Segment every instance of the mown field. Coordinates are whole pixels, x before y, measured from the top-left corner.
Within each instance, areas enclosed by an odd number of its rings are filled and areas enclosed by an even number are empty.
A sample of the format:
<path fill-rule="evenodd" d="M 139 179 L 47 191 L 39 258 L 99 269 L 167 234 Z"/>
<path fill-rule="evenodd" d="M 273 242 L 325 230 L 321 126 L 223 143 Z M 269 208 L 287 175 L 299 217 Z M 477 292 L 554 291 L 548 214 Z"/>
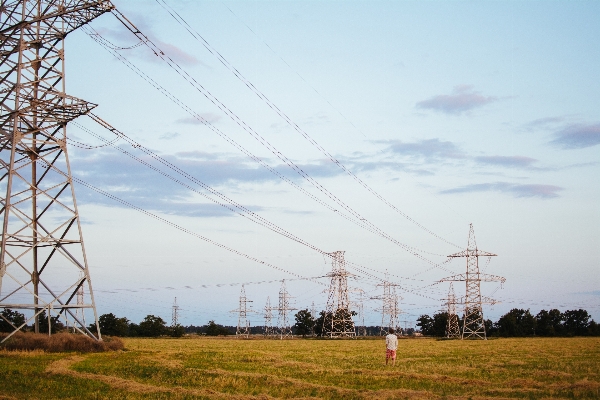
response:
<path fill-rule="evenodd" d="M 483 341 L 441 341 L 430 339 L 401 339 L 396 367 L 385 366 L 383 340 L 242 340 L 231 338 L 125 339 L 125 351 L 86 354 L 0 351 L 0 399 L 25 398 L 48 399 L 219 399 L 315 398 L 336 399 L 455 399 L 518 398 L 537 399 L 560 398 L 600 398 L 600 338 L 548 338 L 502 339 Z"/>

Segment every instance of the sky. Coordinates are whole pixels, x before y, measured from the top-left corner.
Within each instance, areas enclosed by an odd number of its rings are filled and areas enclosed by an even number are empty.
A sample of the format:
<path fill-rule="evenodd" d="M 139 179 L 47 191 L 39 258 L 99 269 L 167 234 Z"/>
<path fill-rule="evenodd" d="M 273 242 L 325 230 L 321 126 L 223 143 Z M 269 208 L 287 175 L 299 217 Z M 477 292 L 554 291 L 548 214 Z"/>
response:
<path fill-rule="evenodd" d="M 474 226 L 478 248 L 498 255 L 480 258 L 481 271 L 506 278 L 506 283 L 482 283 L 482 294 L 496 299 L 498 304 L 484 306 L 484 317 L 496 320 L 511 309 L 584 309 L 600 321 L 600 26 L 600 3 L 590 2 L 244 1 L 115 1 L 116 7 L 180 68 L 178 73 L 107 13 L 89 24 L 94 31 L 80 29 L 67 36 L 65 47 L 67 93 L 99 105 L 93 112 L 142 146 L 134 147 L 121 139 L 112 146 L 96 147 L 115 137 L 85 116 L 68 126 L 70 164 L 74 176 L 159 217 L 159 221 L 77 184 L 75 188 L 98 314 L 111 312 L 137 322 L 150 313 L 170 322 L 174 298 L 181 308 L 178 321 L 184 325 L 208 323 L 236 324 L 241 283 L 253 309 L 251 325 L 262 325 L 265 302 L 276 303 L 283 278 L 295 309 L 326 308 L 331 262 L 319 252 L 345 251 L 352 302 L 363 298 L 366 325 L 381 324 L 382 280 L 397 283 L 403 322 L 442 310 L 450 287 L 442 278 L 465 272 L 465 259 L 447 260 L 447 255 L 466 249 L 470 223 Z M 199 181 L 310 245 L 300 244 L 215 203 Z M 176 176 L 186 187 L 164 176 L 176 174 L 141 151 L 143 147 L 194 177 L 195 183 Z M 464 283 L 454 282 L 456 296 L 464 295 Z M 155 171 L 126 155 L 123 150 L 152 166 Z M 164 219 L 188 231 L 184 232 L 164 223 Z M 176 11 L 189 26 L 172 18 Z M 112 52 L 97 43 L 101 39 Z"/>

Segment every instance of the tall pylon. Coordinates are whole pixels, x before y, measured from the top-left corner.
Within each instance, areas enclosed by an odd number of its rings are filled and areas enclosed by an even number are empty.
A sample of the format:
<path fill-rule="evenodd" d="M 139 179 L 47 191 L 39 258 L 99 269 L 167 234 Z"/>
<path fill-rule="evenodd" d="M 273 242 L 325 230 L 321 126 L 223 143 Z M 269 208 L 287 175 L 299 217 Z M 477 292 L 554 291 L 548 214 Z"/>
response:
<path fill-rule="evenodd" d="M 80 320 L 85 326 L 85 315 L 83 307 L 85 303 L 84 286 L 82 285 L 78 288 L 77 293 L 77 302 L 78 308 L 77 308 L 75 313 L 78 320 Z M 81 271 L 80 274 L 80 278 L 83 278 L 83 271 Z"/>
<path fill-rule="evenodd" d="M 35 332 L 39 332 L 39 315 L 43 312 L 66 319 L 67 315 L 75 321 L 76 331 L 101 340 L 96 310 L 67 150 L 67 123 L 91 111 L 96 105 L 66 94 L 65 89 L 65 63 L 64 40 L 68 34 L 114 8 L 110 1 L 9 0 L 1 2 L 0 9 L 0 171 L 0 217 L 2 223 L 2 235 L 0 249 L 0 309 L 23 309 L 27 319 L 24 325 L 16 327 L 3 341 L 28 324 L 33 323 Z M 92 334 L 75 309 L 88 310 L 94 313 L 95 328 Z M 81 305 L 76 304 L 77 293 L 83 285 L 87 286 L 85 302 Z"/>
<path fill-rule="evenodd" d="M 250 322 L 248 318 L 248 313 L 252 313 L 254 311 L 249 308 L 248 303 L 252 303 L 252 301 L 247 299 L 245 292 L 245 288 L 243 284 L 240 291 L 239 304 L 239 308 L 230 312 L 238 312 L 238 322 L 236 332 L 236 337 L 249 337 L 250 333 Z"/>
<path fill-rule="evenodd" d="M 275 330 L 272 323 L 273 314 L 272 313 L 273 309 L 270 303 L 270 297 L 267 297 L 267 301 L 264 310 L 264 317 L 265 321 L 264 328 L 264 336 L 269 337 L 270 337 L 274 336 L 275 332 Z"/>
<path fill-rule="evenodd" d="M 358 326 L 356 326 L 356 336 L 367 336 L 367 332 L 365 323 L 364 302 L 364 291 L 360 291 L 359 299 L 357 303 L 357 316 Z"/>
<path fill-rule="evenodd" d="M 282 284 L 279 293 L 279 305 L 277 309 L 278 311 L 278 334 L 281 339 L 288 338 L 293 336 L 289 313 L 291 311 L 296 310 L 296 308 L 293 308 L 290 303 L 290 299 L 291 297 L 287 291 L 285 284 L 285 280 L 282 280 Z"/>
<path fill-rule="evenodd" d="M 331 337 L 355 337 L 355 329 L 349 300 L 347 279 L 351 274 L 346 271 L 344 256 L 345 251 L 338 251 L 328 254 L 332 259 L 332 271 L 326 275 L 331 279 L 325 317 L 323 321 L 323 329 L 324 335 Z"/>
<path fill-rule="evenodd" d="M 316 308 L 314 301 L 313 301 L 311 305 L 311 317 L 313 321 L 316 321 L 317 317 L 318 319 Z M 311 336 L 316 336 L 315 330 L 315 326 L 314 323 L 311 329 Z"/>
<path fill-rule="evenodd" d="M 171 326 L 175 327 L 179 325 L 179 312 L 180 308 L 177 304 L 177 299 L 175 296 L 174 302 L 172 308 L 172 322 Z"/>
<path fill-rule="evenodd" d="M 481 282 L 505 282 L 505 278 L 498 276 L 480 273 L 479 268 L 478 260 L 480 256 L 494 257 L 498 255 L 477 249 L 473 225 L 470 225 L 467 249 L 458 253 L 449 255 L 448 257 L 458 258 L 462 257 L 466 258 L 466 274 L 460 274 L 442 279 L 441 281 L 464 281 L 466 284 L 466 292 L 464 304 L 463 328 L 461 335 L 461 339 L 474 338 L 487 339 L 483 314 L 482 304 L 495 304 L 495 300 L 481 296 Z"/>
<path fill-rule="evenodd" d="M 447 311 L 448 319 L 446 329 L 446 338 L 457 338 L 461 337 L 459 325 L 458 320 L 458 316 L 456 310 L 456 306 L 457 302 L 452 282 L 450 282 L 449 291 L 446 306 L 447 304 Z"/>
<path fill-rule="evenodd" d="M 401 312 L 399 305 L 399 301 L 401 298 L 396 291 L 396 287 L 400 285 L 389 281 L 387 272 L 386 271 L 384 281 L 380 284 L 376 285 L 383 287 L 383 295 L 380 297 L 375 297 L 374 299 L 382 299 L 382 320 L 380 328 L 380 335 L 386 336 L 390 329 L 394 329 L 395 331 L 399 332 L 401 328 L 399 324 L 399 316 Z"/>

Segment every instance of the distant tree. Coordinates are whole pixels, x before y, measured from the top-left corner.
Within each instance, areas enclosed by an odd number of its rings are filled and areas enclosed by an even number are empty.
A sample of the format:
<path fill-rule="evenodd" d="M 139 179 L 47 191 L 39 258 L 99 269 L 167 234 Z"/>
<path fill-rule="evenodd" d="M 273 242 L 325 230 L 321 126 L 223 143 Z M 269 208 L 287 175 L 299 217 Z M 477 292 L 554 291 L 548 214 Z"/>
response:
<path fill-rule="evenodd" d="M 448 320 L 448 312 L 439 312 L 433 315 L 432 333 L 430 335 L 440 337 L 445 337 Z"/>
<path fill-rule="evenodd" d="M 157 337 L 163 335 L 167 333 L 167 329 L 165 321 L 161 318 L 153 315 L 147 315 L 144 319 L 139 325 L 139 332 L 140 336 L 147 337 Z"/>
<path fill-rule="evenodd" d="M 531 336 L 535 334 L 536 324 L 536 319 L 531 315 L 529 310 L 517 309 L 513 309 L 501 317 L 496 324 L 497 329 L 500 336 L 511 337 Z"/>
<path fill-rule="evenodd" d="M 137 337 L 142 336 L 139 324 L 138 324 L 131 322 L 128 326 L 128 336 L 131 337 Z"/>
<path fill-rule="evenodd" d="M 494 325 L 493 321 L 489 319 L 488 319 L 484 321 L 484 324 L 486 332 L 486 336 L 493 336 L 497 334 L 497 329 Z"/>
<path fill-rule="evenodd" d="M 315 328 L 315 334 L 318 336 L 325 336 L 326 330 L 323 328 L 326 326 L 331 326 L 332 314 L 325 311 L 320 311 L 319 316 L 315 321 L 314 330 Z"/>
<path fill-rule="evenodd" d="M 39 325 L 39 333 L 48 333 L 49 329 L 48 322 L 49 322 L 45 310 L 40 313 L 38 317 Z M 61 331 L 65 328 L 64 324 L 60 321 L 58 316 L 53 316 L 55 317 L 50 317 L 50 325 L 51 333 L 57 333 Z"/>
<path fill-rule="evenodd" d="M 167 331 L 168 335 L 172 337 L 182 337 L 185 333 L 186 332 L 185 327 L 179 324 L 167 328 Z"/>
<path fill-rule="evenodd" d="M 557 309 L 552 309 L 549 311 L 545 310 L 541 310 L 536 316 L 536 334 L 540 336 L 554 336 L 561 335 L 564 329 L 563 325 L 564 317 L 562 313 Z"/>
<path fill-rule="evenodd" d="M 229 335 L 229 330 L 225 327 L 221 325 L 217 324 L 212 320 L 211 320 L 206 327 L 205 331 L 206 335 L 210 336 Z"/>
<path fill-rule="evenodd" d="M 588 334 L 588 328 L 591 317 L 586 310 L 581 309 L 577 310 L 568 310 L 563 313 L 564 321 L 563 325 L 566 332 L 571 335 L 584 335 Z"/>
<path fill-rule="evenodd" d="M 129 332 L 129 321 L 126 317 L 118 318 L 114 314 L 110 313 L 101 315 L 98 320 L 100 326 L 101 334 L 109 336 L 128 336 Z M 95 325 L 90 325 L 91 330 L 95 330 Z"/>
<path fill-rule="evenodd" d="M 13 327 L 17 328 L 24 324 L 26 320 L 24 315 L 22 313 L 8 309 L 4 309 L 0 315 L 0 332 L 12 332 L 15 328 Z"/>
<path fill-rule="evenodd" d="M 295 319 L 296 323 L 293 327 L 296 334 L 301 335 L 304 337 L 307 335 L 312 333 L 315 323 L 315 321 L 308 309 L 304 309 L 295 314 Z"/>
<path fill-rule="evenodd" d="M 434 328 L 434 319 L 432 318 L 428 315 L 421 315 L 417 320 L 417 324 L 415 324 L 419 327 L 422 334 L 428 336 L 433 336 L 435 331 Z"/>
<path fill-rule="evenodd" d="M 588 334 L 591 336 L 600 336 L 600 324 L 597 323 L 593 320 L 591 320 L 588 326 Z"/>

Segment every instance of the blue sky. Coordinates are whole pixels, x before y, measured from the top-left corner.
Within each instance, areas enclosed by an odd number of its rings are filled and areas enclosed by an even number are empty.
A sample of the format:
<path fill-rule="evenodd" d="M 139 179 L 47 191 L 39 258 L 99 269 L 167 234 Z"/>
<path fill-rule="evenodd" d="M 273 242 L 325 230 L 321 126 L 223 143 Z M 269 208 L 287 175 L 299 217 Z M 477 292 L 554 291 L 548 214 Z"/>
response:
<path fill-rule="evenodd" d="M 600 7 L 597 2 L 283 2 L 167 1 L 207 43 L 287 117 L 288 123 L 154 1 L 115 1 L 116 6 L 206 91 L 235 115 L 233 119 L 142 45 L 117 53 L 180 100 L 190 112 L 179 107 L 80 30 L 66 38 L 67 92 L 99 105 L 95 113 L 145 147 L 269 221 L 326 252 L 344 250 L 350 263 L 352 296 L 364 291 L 367 297 L 377 297 L 385 270 L 402 288 L 402 320 L 414 320 L 421 314 L 440 310 L 449 285 L 433 283 L 446 276 L 465 271 L 464 262 L 453 261 L 435 269 L 402 246 L 413 247 L 434 264 L 445 262 L 446 256 L 466 246 L 469 224 L 473 222 L 479 248 L 499 255 L 481 269 L 508 279 L 501 290 L 497 284 L 484 284 L 482 292 L 502 302 L 483 311 L 494 320 L 512 308 L 586 309 L 599 321 L 600 209 L 600 114 L 600 31 L 596 20 Z M 183 324 L 204 324 L 210 319 L 234 324 L 240 283 L 249 282 L 245 292 L 259 311 L 268 297 L 276 304 L 280 280 L 296 277 L 224 250 L 122 206 L 79 185 L 76 189 L 98 309 L 137 321 L 151 313 L 170 321 L 170 305 L 177 296 Z M 330 269 L 321 254 L 251 222 L 146 167 L 110 146 L 91 150 L 70 147 L 73 175 L 203 236 L 295 274 L 320 278 Z M 325 285 L 299 280 L 288 281 L 287 286 L 297 308 L 325 307 L 327 279 L 318 278 Z M 138 41 L 109 14 L 90 24 L 104 39 L 119 47 L 135 46 Z M 323 188 L 385 234 L 373 234 L 342 217 L 349 214 L 323 193 Z M 302 131 L 400 212 L 383 203 L 302 136 Z M 303 191 L 296 189 L 216 134 L 218 130 Z M 68 130 L 71 138 L 91 146 L 102 142 L 73 124 Z M 173 173 L 121 140 L 117 146 L 165 172 Z M 377 324 L 381 320 L 376 299 L 365 302 L 367 324 Z M 275 155 L 288 159 L 322 186 L 318 190 Z M 77 122 L 108 140 L 112 135 L 84 117 Z M 275 150 L 274 154 L 250 135 L 255 132 Z M 253 326 L 263 324 L 259 312 L 251 318 Z M 351 268 L 368 268 L 370 276 Z M 465 287 L 455 283 L 458 296 Z"/>

